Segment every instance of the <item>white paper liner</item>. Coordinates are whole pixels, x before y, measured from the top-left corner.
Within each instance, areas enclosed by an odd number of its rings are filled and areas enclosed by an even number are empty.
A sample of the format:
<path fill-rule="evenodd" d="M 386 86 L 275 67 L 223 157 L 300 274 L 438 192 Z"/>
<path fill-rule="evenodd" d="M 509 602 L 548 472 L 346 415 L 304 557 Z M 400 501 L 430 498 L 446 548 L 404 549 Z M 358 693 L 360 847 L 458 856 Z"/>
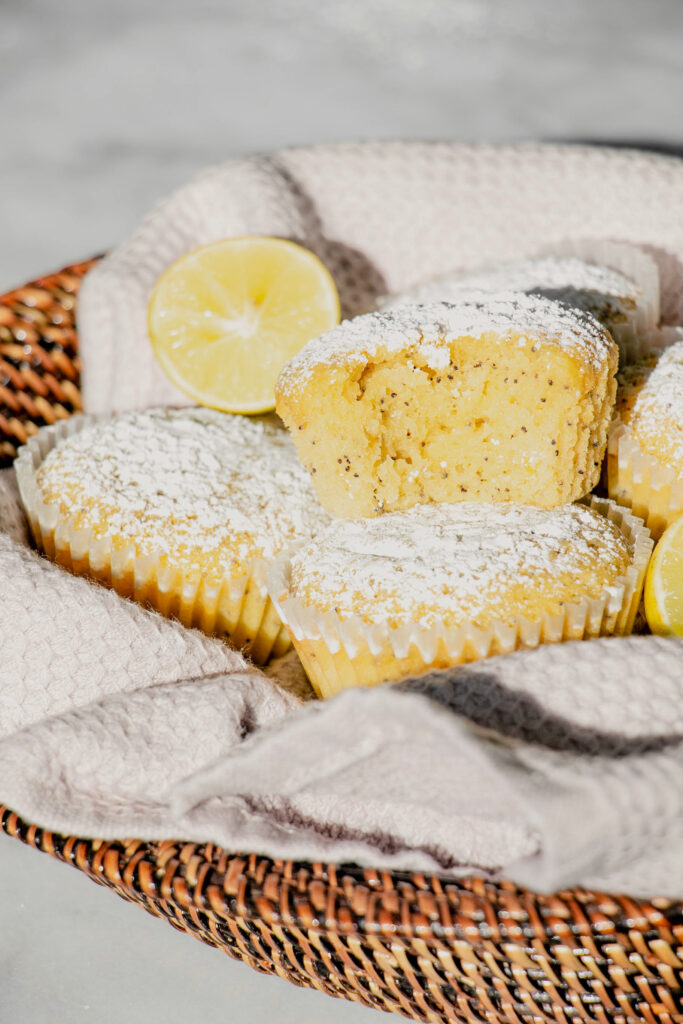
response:
<path fill-rule="evenodd" d="M 94 421 L 95 417 L 77 416 L 42 429 L 21 448 L 14 464 L 21 497 L 36 545 L 50 558 L 73 572 L 93 578 L 110 586 L 122 596 L 131 598 L 170 617 L 178 618 L 185 626 L 198 628 L 210 635 L 228 638 L 233 645 L 242 648 L 256 662 L 263 663 L 270 657 L 284 653 L 290 646 L 289 637 L 271 603 L 265 585 L 266 561 L 255 557 L 246 574 L 235 578 L 226 573 L 218 583 L 210 581 L 199 572 L 188 574 L 168 563 L 168 554 L 161 550 L 141 553 L 133 542 L 118 544 L 112 535 L 94 539 L 90 529 L 77 529 L 69 515 L 62 515 L 58 506 L 44 501 L 37 483 L 37 471 L 48 453 L 62 440 L 78 432 Z"/>
<path fill-rule="evenodd" d="M 543 248 L 541 255 L 564 257 L 572 257 L 617 271 L 634 282 L 641 292 L 633 311 L 624 310 L 625 319 L 623 323 L 610 324 L 610 331 L 620 350 L 620 364 L 637 362 L 651 347 L 653 334 L 658 326 L 660 318 L 660 281 L 658 268 L 654 259 L 640 247 L 631 244 L 602 239 L 568 239 Z"/>
<path fill-rule="evenodd" d="M 677 477 L 674 471 L 643 451 L 633 439 L 627 426 L 617 417 L 612 424 L 608 438 L 607 461 L 607 486 L 610 497 L 619 504 L 630 509 L 646 523 L 654 539 L 658 539 L 669 524 L 683 514 L 683 477 Z"/>
<path fill-rule="evenodd" d="M 631 564 L 625 573 L 603 589 L 597 598 L 588 597 L 569 603 L 556 615 L 545 613 L 536 621 L 517 614 L 510 625 L 499 620 L 482 630 L 469 621 L 453 629 L 438 623 L 426 629 L 416 622 L 393 628 L 388 623 L 368 624 L 357 615 L 342 620 L 333 610 L 322 613 L 289 593 L 292 549 L 270 562 L 266 576 L 268 591 L 319 696 L 328 697 L 349 686 L 367 686 L 391 679 L 395 680 L 435 667 L 445 667 L 549 643 L 610 635 L 628 635 L 632 630 L 653 545 L 649 531 L 640 519 L 611 500 L 591 495 L 583 501 L 586 505 L 604 515 L 620 529 L 631 550 Z"/>

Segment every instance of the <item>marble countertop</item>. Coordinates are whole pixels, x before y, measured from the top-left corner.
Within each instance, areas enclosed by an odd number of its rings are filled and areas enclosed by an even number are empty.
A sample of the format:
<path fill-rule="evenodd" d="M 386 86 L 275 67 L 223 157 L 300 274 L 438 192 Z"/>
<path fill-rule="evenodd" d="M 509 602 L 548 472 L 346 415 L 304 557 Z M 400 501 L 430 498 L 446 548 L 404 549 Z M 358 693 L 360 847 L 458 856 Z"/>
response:
<path fill-rule="evenodd" d="M 0 136 L 4 141 L 0 157 L 0 289 L 111 246 L 131 231 L 144 212 L 160 197 L 205 166 L 232 156 L 292 144 L 367 138 L 446 138 L 492 140 L 552 138 L 681 144 L 680 101 L 683 72 L 683 7 L 678 0 L 575 0 L 565 5 L 543 0 L 264 0 L 117 0 L 116 5 L 79 0 L 4 0 L 0 17 Z"/>
<path fill-rule="evenodd" d="M 574 0 L 569 4 L 549 4 L 544 0 L 255 0 L 119 0 L 115 5 L 79 0 L 5 0 L 0 11 L 0 139 L 0 290 L 109 247 L 128 234 L 155 200 L 207 165 L 234 156 L 290 144 L 369 138 L 594 140 L 663 146 L 677 152 L 683 144 L 680 110 L 683 80 L 683 7 L 678 0 Z M 177 932 L 48 858 L 0 835 L 0 972 L 2 1019 L 41 1024 L 113 1024 L 122 1020 L 169 1024 L 202 1021 L 361 1024 L 389 1016 L 263 977 Z"/>

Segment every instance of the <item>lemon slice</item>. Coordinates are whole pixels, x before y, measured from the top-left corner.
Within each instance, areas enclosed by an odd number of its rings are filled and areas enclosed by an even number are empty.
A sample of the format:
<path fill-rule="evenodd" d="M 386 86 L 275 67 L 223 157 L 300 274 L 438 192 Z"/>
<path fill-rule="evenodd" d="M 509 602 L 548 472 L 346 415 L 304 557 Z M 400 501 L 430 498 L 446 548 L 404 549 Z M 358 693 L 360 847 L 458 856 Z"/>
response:
<path fill-rule="evenodd" d="M 683 517 L 680 517 L 666 529 L 656 546 L 647 573 L 644 595 L 645 613 L 652 632 L 662 635 L 683 636 Z"/>
<path fill-rule="evenodd" d="M 191 251 L 172 264 L 158 280 L 150 301 L 148 313 L 149 334 L 157 359 L 170 380 L 199 404 L 234 413 L 260 413 L 275 408 L 274 386 L 282 367 L 310 340 L 337 325 L 340 317 L 339 299 L 333 279 L 319 259 L 308 250 L 292 242 L 270 237 L 243 237 L 220 241 Z"/>

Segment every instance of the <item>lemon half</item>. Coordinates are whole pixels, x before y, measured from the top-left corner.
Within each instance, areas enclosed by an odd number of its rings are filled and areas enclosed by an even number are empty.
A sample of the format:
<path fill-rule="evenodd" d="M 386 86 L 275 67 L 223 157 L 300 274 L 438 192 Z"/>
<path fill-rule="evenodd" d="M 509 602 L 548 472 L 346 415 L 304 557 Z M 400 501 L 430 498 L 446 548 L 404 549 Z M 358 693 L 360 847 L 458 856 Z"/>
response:
<path fill-rule="evenodd" d="M 274 386 L 281 369 L 308 341 L 339 324 L 340 313 L 338 293 L 330 273 L 314 254 L 297 244 L 279 238 L 247 237 L 223 240 L 191 251 L 172 264 L 158 280 L 150 301 L 148 313 L 149 334 L 156 357 L 170 380 L 199 404 L 234 413 L 260 413 L 275 407 Z"/>
<path fill-rule="evenodd" d="M 656 546 L 647 573 L 644 595 L 645 613 L 652 632 L 662 635 L 683 636 L 683 517 L 680 517 L 666 529 Z"/>

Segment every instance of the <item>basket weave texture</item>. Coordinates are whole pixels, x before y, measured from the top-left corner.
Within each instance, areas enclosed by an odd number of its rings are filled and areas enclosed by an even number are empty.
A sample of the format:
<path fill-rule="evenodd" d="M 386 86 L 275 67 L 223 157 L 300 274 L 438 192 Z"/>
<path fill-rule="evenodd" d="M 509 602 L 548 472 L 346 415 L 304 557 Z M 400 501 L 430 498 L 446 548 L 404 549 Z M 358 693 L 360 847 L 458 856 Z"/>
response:
<path fill-rule="evenodd" d="M 90 260 L 49 275 L 0 297 L 0 466 L 9 465 L 16 455 L 17 446 L 22 444 L 41 427 L 80 411 L 82 407 L 79 386 L 80 369 L 75 321 L 76 296 L 83 276 L 97 260 Z"/>
<path fill-rule="evenodd" d="M 25 822 L 0 803 L 0 827 L 6 833 L 72 865 L 133 903 L 260 971 L 274 973 L 294 983 L 417 1020 L 435 1022 L 459 1021 L 516 1024 L 569 1022 L 683 1024 L 683 904 L 664 899 L 642 900 L 575 889 L 543 897 L 507 884 L 475 878 L 453 881 L 431 876 L 382 872 L 345 865 L 301 863 L 227 852 L 215 846 L 176 842 L 104 841 L 57 835 Z M 76 298 L 80 281 L 94 262 L 88 260 L 0 297 L 0 464 L 10 464 L 18 446 L 40 427 L 81 410 L 75 323 Z"/>

